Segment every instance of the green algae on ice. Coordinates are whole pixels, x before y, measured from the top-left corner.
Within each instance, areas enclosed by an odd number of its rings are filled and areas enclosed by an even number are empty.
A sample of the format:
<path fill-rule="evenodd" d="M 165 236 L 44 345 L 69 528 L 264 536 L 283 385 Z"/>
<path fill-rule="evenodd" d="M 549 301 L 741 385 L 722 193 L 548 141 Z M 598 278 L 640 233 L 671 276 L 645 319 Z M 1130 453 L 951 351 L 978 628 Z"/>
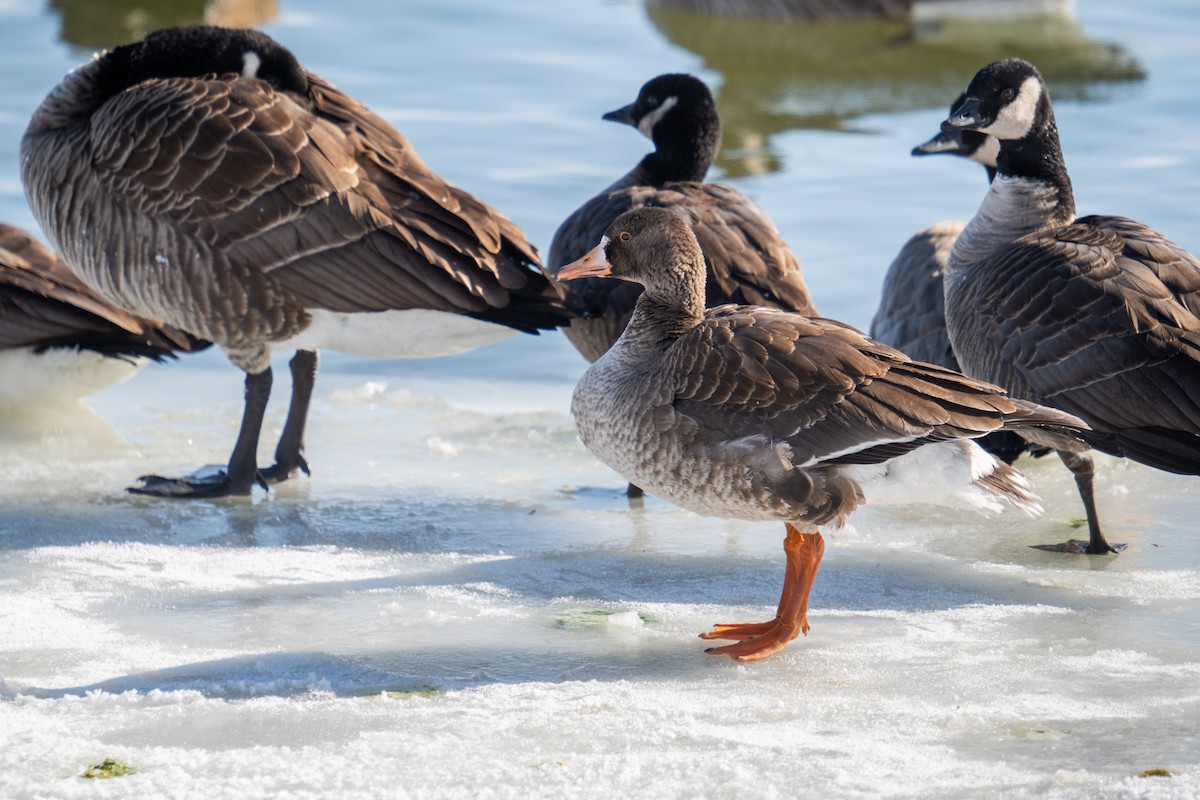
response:
<path fill-rule="evenodd" d="M 82 776 L 89 779 L 101 779 L 118 777 L 131 774 L 136 771 L 133 767 L 121 761 L 109 758 L 107 758 L 101 763 L 89 766 Z"/>

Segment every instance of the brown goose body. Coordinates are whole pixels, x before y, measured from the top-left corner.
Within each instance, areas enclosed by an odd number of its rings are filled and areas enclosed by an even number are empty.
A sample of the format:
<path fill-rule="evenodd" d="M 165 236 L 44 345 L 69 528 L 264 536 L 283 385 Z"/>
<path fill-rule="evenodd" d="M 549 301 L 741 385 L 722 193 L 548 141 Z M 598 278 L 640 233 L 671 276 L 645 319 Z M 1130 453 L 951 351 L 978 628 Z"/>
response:
<path fill-rule="evenodd" d="M 995 387 L 938 366 L 917 362 L 841 323 L 760 307 L 728 306 L 704 310 L 704 274 L 699 247 L 683 219 L 664 209 L 640 209 L 617 218 L 596 250 L 560 272 L 560 279 L 606 274 L 645 285 L 629 326 L 616 345 L 587 371 L 577 387 L 571 404 L 581 439 L 596 456 L 634 483 L 697 513 L 735 518 L 780 520 L 797 529 L 839 524 L 863 502 L 926 502 L 990 509 L 1002 498 L 1028 510 L 1037 507 L 1019 475 L 967 440 L 1001 428 L 1050 428 L 1065 433 L 1082 425 L 1071 416 L 1009 397 Z M 759 658 L 784 646 L 774 631 L 768 639 L 720 650 L 739 657 Z M 791 636 L 801 620 L 792 618 Z"/>
<path fill-rule="evenodd" d="M 979 210 L 955 243 L 946 277 L 946 316 L 953 349 L 967 373 L 1003 386 L 1014 395 L 1054 406 L 1085 419 L 1093 430 L 1081 437 L 1094 448 L 1176 473 L 1200 474 L 1200 260 L 1144 224 L 1115 215 L 1077 218 L 1047 88 L 1034 67 L 1016 58 L 985 66 L 943 127 L 977 130 L 1001 139 L 997 176 Z M 1092 465 L 1079 441 L 1037 435 L 1031 438 L 1056 449 L 1075 473 L 1088 513 L 1091 538 L 1085 551 L 1098 554 L 1112 549 L 1101 532 L 1092 500 Z"/>
<path fill-rule="evenodd" d="M 254 394 L 269 393 L 271 349 L 299 347 L 305 355 L 298 377 L 311 382 L 318 347 L 332 345 L 359 354 L 391 357 L 458 352 L 518 331 L 552 328 L 567 319 L 551 286 L 537 270 L 537 252 L 510 220 L 428 170 L 399 132 L 358 102 L 300 66 L 291 52 L 259 32 L 195 26 L 156 32 L 143 41 L 101 54 L 65 77 L 35 112 L 22 142 L 22 178 L 34 213 L 72 270 L 100 295 L 126 311 L 163 321 L 218 344 L 234 364 L 260 379 Z M 234 477 L 233 494 L 247 494 L 258 473 Z M 288 469 L 304 466 L 297 450 Z M 253 450 L 253 442 L 241 437 L 241 450 Z"/>
<path fill-rule="evenodd" d="M 707 273 L 706 304 L 712 306 L 730 303 L 769 306 L 811 315 L 816 313 L 798 261 L 766 213 L 733 187 L 703 181 L 720 145 L 720 122 L 709 88 L 691 75 L 661 75 L 643 86 L 635 102 L 603 118 L 632 125 L 654 141 L 656 149 L 619 180 L 575 210 L 557 229 L 548 252 L 551 269 L 578 258 L 594 246 L 614 218 L 634 208 L 667 206 L 687 215 L 704 254 Z M 612 346 L 627 324 L 642 287 L 622 282 L 585 279 L 564 285 L 566 303 L 577 317 L 564 332 L 584 357 L 593 362 Z"/>
<path fill-rule="evenodd" d="M 889 266 L 882 287 L 880 304 L 872 320 L 869 331 L 871 337 L 903 352 L 916 360 L 938 364 L 951 369 L 959 369 L 946 328 L 944 305 L 943 275 L 954 243 L 965 226 L 966 221 L 943 221 L 930 226 L 913 235 L 905 244 Z"/>
<path fill-rule="evenodd" d="M 0 375 L 0 406 L 71 402 L 132 376 L 148 360 L 162 361 L 179 353 L 200 350 L 207 344 L 176 330 L 139 319 L 101 299 L 76 277 L 56 255 L 28 232 L 11 225 L 0 224 Z"/>

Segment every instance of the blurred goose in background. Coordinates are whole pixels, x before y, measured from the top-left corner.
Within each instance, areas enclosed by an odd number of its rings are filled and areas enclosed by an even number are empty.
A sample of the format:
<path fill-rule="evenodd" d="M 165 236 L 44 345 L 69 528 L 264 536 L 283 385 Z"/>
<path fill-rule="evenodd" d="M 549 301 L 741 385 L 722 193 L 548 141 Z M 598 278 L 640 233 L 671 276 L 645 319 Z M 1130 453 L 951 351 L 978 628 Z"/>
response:
<path fill-rule="evenodd" d="M 710 90 L 701 80 L 686 74 L 664 74 L 645 83 L 634 102 L 604 115 L 603 119 L 631 125 L 653 141 L 655 146 L 632 170 L 572 213 L 557 229 L 548 252 L 551 268 L 576 260 L 594 246 L 613 219 L 629 209 L 650 206 L 672 207 L 686 212 L 704 254 L 707 271 L 706 305 L 733 303 L 771 306 L 806 314 L 816 314 L 798 261 L 766 213 L 733 187 L 703 181 L 720 146 L 720 122 Z M 634 283 L 585 279 L 563 286 L 565 302 L 577 318 L 564 330 L 568 338 L 589 362 L 594 362 L 612 346 L 626 326 L 642 288 Z M 641 495 L 637 486 L 630 486 L 631 497 Z"/>
<path fill-rule="evenodd" d="M 885 275 L 880 305 L 870 325 L 870 336 L 905 353 L 916 360 L 937 364 L 958 371 L 960 367 L 952 351 L 945 323 L 943 275 L 955 240 L 966 225 L 966 221 L 943 221 L 930 226 L 911 237 L 890 265 Z M 995 161 L 999 146 L 995 138 L 973 131 L 956 130 L 940 133 L 912 150 L 912 155 L 951 154 L 966 158 L 984 166 L 990 183 L 995 174 Z M 1049 451 L 1032 445 L 1013 431 L 996 431 L 976 441 L 988 451 L 1010 464 L 1026 451 L 1039 456 Z"/>
<path fill-rule="evenodd" d="M 775 20 L 821 22 L 880 19 L 897 20 L 907 19 L 912 13 L 914 0 L 646 0 L 646 5 L 717 16 Z"/>
<path fill-rule="evenodd" d="M 807 600 L 825 547 L 817 526 L 838 525 L 864 502 L 932 503 L 985 510 L 999 508 L 1001 499 L 1031 512 L 1038 508 L 1021 475 L 968 440 L 1000 428 L 1050 427 L 1065 432 L 1083 425 L 1070 415 L 1006 396 L 997 388 L 935 365 L 921 364 L 841 323 L 768 308 L 730 305 L 705 310 L 705 270 L 700 247 L 686 219 L 669 209 L 647 208 L 626 212 L 612 223 L 594 250 L 559 271 L 559 280 L 604 276 L 638 282 L 645 288 L 628 326 L 614 347 L 587 370 L 574 391 L 572 410 L 581 440 L 600 460 L 645 489 L 698 514 L 785 523 L 787 570 L 776 618 L 765 623 L 718 625 L 701 637 L 736 641 L 708 651 L 746 661 L 767 657 L 807 630 Z"/>
<path fill-rule="evenodd" d="M 1071 183 L 1064 162 L 1048 90 L 1038 70 L 1022 59 L 1004 59 L 980 69 L 942 128 L 986 133 L 1000 140 L 996 176 L 980 208 L 955 242 L 944 278 L 947 326 L 955 354 L 966 373 L 1004 386 L 1012 395 L 1059 408 L 1085 420 L 1093 429 L 1082 437 L 1093 448 L 1171 472 L 1200 475 L 1200 261 L 1151 228 L 1125 217 L 1092 215 L 1076 219 Z M 1115 551 L 1101 530 L 1094 502 L 1094 464 L 1077 438 L 1061 438 L 1045 431 L 1023 431 L 1021 435 L 1057 451 L 1075 476 L 1088 519 L 1089 540 L 1047 547 L 1098 554 Z"/>
<path fill-rule="evenodd" d="M 15 226 L 0 224 L 0 407 L 24 407 L 67 404 L 132 377 L 148 361 L 165 361 L 179 352 L 194 352 L 208 345 L 180 331 L 149 323 L 113 307 L 90 290 L 47 248 L 32 235 Z"/>
<path fill-rule="evenodd" d="M 532 333 L 562 324 L 568 316 L 538 266 L 537 252 L 513 222 L 428 170 L 398 131 L 348 95 L 301 67 L 292 53 L 260 31 L 188 26 L 157 31 L 141 41 L 102 53 L 67 75 L 35 112 L 21 143 L 22 179 L 35 215 L 71 269 L 99 294 L 127 312 L 163 321 L 218 344 L 247 377 L 242 427 L 225 472 L 176 480 L 147 475 L 133 491 L 164 496 L 249 495 L 254 484 L 282 480 L 307 466 L 303 453 L 304 428 L 320 346 L 373 357 L 431 356 L 465 351 L 522 331 Z M 272 468 L 257 470 L 256 450 L 271 383 L 270 354 L 275 349 L 292 349 L 293 398 Z"/>

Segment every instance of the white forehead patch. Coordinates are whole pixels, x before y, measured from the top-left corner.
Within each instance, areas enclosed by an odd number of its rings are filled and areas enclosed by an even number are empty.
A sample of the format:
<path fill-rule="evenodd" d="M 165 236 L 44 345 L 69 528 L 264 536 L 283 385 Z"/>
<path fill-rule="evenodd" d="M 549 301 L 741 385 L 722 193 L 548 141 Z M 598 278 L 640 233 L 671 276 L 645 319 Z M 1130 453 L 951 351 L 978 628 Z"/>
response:
<path fill-rule="evenodd" d="M 999 140 L 992 136 L 987 136 L 985 140 L 975 152 L 970 155 L 970 159 L 986 167 L 996 168 L 997 164 L 997 159 L 1000 147 Z"/>
<path fill-rule="evenodd" d="M 255 51 L 246 51 L 243 56 L 243 65 L 242 76 L 246 78 L 255 78 L 262 62 L 260 57 Z"/>
<path fill-rule="evenodd" d="M 644 116 L 638 123 L 637 128 L 645 136 L 652 139 L 652 133 L 655 126 L 662 118 L 665 114 L 677 104 L 678 100 L 677 96 L 672 95 L 664 100 L 658 107 Z"/>
<path fill-rule="evenodd" d="M 1015 98 L 1001 109 L 995 121 L 988 127 L 979 130 L 1001 139 L 1014 140 L 1023 138 L 1032 127 L 1041 93 L 1041 84 L 1037 78 L 1029 76 L 1022 84 Z"/>
<path fill-rule="evenodd" d="M 602 237 L 597 248 L 601 254 L 606 255 L 606 251 L 610 240 L 607 235 L 602 235 Z"/>

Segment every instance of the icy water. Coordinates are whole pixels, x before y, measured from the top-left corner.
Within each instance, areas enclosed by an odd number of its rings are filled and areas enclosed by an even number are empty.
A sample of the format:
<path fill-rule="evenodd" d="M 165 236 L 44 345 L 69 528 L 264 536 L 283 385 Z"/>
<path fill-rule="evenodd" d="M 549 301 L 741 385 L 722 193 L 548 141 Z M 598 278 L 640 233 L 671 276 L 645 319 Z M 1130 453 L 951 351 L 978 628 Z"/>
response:
<path fill-rule="evenodd" d="M 1112 539 L 1130 545 L 1118 558 L 1063 557 L 1028 548 L 1076 533 L 1081 511 L 1070 477 L 1055 461 L 1022 461 L 1048 508 L 1036 522 L 1011 512 L 992 519 L 921 508 L 866 508 L 832 537 L 811 601 L 812 633 L 763 663 L 744 666 L 706 655 L 696 634 L 714 623 L 769 618 L 782 581 L 782 526 L 701 519 L 653 499 L 632 510 L 618 492 L 623 484 L 578 444 L 568 412 L 570 391 L 585 365 L 560 335 L 515 338 L 483 351 L 434 361 L 373 362 L 326 354 L 312 414 L 308 452 L 314 473 L 249 501 L 173 503 L 130 496 L 122 488 L 142 472 L 178 472 L 226 458 L 241 411 L 241 375 L 214 352 L 155 367 L 79 406 L 41 409 L 0 420 L 0 797 L 448 797 L 1194 798 L 1200 794 L 1200 482 L 1100 457 L 1098 499 Z M 631 0 L 209 3 L 34 2 L 0 1 L 0 220 L 32 226 L 17 177 L 17 142 L 32 108 L 65 71 L 99 48 L 165 24 L 209 18 L 259 24 L 316 70 L 396 123 L 430 166 L 511 215 L 543 249 L 560 219 L 640 158 L 648 144 L 632 130 L 600 121 L 658 72 L 692 70 L 716 86 L 728 133 L 716 173 L 765 206 L 798 253 L 822 312 L 867 326 L 885 267 L 907 236 L 932 222 L 972 215 L 986 187 L 981 169 L 948 158 L 910 159 L 978 66 L 1013 52 L 1034 59 L 1048 76 L 1081 213 L 1122 213 L 1151 224 L 1194 252 L 1200 249 L 1195 200 L 1200 197 L 1200 12 L 1191 1 L 1086 0 L 1064 17 L 828 26 L 738 23 L 651 9 Z M 287 397 L 282 361 L 260 459 L 269 460 Z M 80 776 L 110 758 L 136 771 L 107 781 Z"/>

